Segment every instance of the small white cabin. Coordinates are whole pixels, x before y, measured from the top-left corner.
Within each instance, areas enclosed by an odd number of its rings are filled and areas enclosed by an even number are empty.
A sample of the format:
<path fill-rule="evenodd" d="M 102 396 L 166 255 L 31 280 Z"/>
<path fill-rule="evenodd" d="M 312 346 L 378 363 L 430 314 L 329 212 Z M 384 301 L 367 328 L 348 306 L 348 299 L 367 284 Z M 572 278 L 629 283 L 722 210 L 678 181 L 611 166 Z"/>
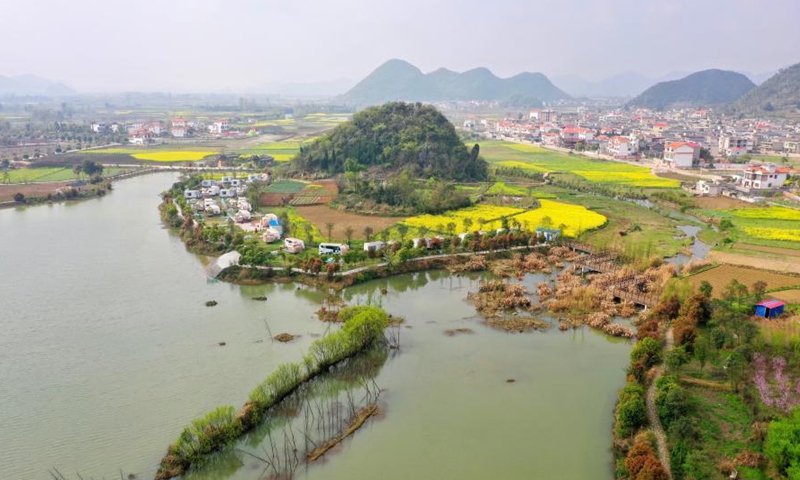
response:
<path fill-rule="evenodd" d="M 242 185 L 242 181 L 238 179 L 234 179 L 230 180 L 230 185 L 233 187 L 237 187 Z"/>
<path fill-rule="evenodd" d="M 229 176 L 223 176 L 221 180 L 224 183 L 230 183 L 233 179 L 233 177 Z"/>
<path fill-rule="evenodd" d="M 210 187 L 215 185 L 215 181 L 210 179 L 205 179 L 207 180 L 202 180 L 201 185 L 204 187 Z"/>
<path fill-rule="evenodd" d="M 236 197 L 236 193 L 234 189 L 220 189 L 219 196 L 225 198 L 232 198 Z"/>
<path fill-rule="evenodd" d="M 202 198 L 202 194 L 200 190 L 190 190 L 188 189 L 184 191 L 184 197 L 188 199 L 198 199 Z"/>
<path fill-rule="evenodd" d="M 289 253 L 298 253 L 304 250 L 305 248 L 304 242 L 302 240 L 294 238 L 286 238 L 284 241 L 284 245 Z"/>
<path fill-rule="evenodd" d="M 220 187 L 216 185 L 211 185 L 213 186 L 208 187 L 208 194 L 211 196 L 218 196 L 220 193 L 221 188 Z"/>

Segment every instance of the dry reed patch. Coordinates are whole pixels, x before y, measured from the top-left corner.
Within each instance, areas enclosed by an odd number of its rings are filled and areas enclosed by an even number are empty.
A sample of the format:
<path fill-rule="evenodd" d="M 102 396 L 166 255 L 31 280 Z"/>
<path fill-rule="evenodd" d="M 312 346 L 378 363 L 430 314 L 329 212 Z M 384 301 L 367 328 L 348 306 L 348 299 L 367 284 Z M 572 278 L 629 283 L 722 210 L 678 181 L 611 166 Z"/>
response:
<path fill-rule="evenodd" d="M 456 328 L 458 329 L 453 329 L 445 330 L 444 333 L 446 336 L 451 337 L 461 334 L 473 334 L 474 332 L 475 331 L 469 328 Z"/>

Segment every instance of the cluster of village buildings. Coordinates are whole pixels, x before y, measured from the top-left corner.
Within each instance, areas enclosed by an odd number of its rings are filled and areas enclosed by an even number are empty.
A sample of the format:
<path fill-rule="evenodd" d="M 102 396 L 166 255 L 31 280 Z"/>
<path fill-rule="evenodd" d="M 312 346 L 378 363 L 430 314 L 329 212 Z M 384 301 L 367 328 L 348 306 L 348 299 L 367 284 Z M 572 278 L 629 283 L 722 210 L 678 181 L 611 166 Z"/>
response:
<path fill-rule="evenodd" d="M 631 161 L 650 159 L 661 168 L 674 169 L 688 169 L 702 167 L 731 172 L 724 180 L 702 181 L 690 188 L 695 193 L 709 195 L 729 195 L 757 201 L 761 196 L 781 189 L 791 173 L 790 168 L 765 162 L 747 162 L 754 156 L 767 154 L 792 156 L 800 154 L 800 124 L 777 120 L 728 118 L 708 110 L 684 109 L 662 112 L 643 110 L 613 110 L 600 112 L 580 107 L 572 111 L 557 111 L 553 109 L 539 109 L 530 111 L 527 116 L 494 120 L 469 118 L 462 126 L 490 137 L 538 143 L 547 147 L 589 151 L 600 157 Z"/>
<path fill-rule="evenodd" d="M 168 137 L 180 139 L 192 136 L 228 137 L 236 138 L 254 135 L 258 133 L 252 129 L 245 131 L 237 129 L 232 129 L 228 119 L 216 119 L 208 122 L 177 117 L 166 122 L 160 121 L 150 121 L 146 122 L 138 121 L 122 124 L 114 122 L 109 124 L 98 122 L 92 122 L 90 128 L 95 133 L 103 133 L 110 132 L 115 133 L 126 132 L 130 143 L 137 145 L 144 145 L 154 143 L 161 137 Z"/>
<path fill-rule="evenodd" d="M 243 179 L 226 176 L 222 177 L 220 181 L 209 179 L 203 180 L 199 189 L 184 189 L 184 196 L 189 206 L 196 213 L 211 216 L 217 216 L 225 213 L 238 223 L 250 222 L 251 218 L 252 206 L 246 197 L 249 184 L 255 181 L 269 181 L 269 174 L 251 174 Z"/>
<path fill-rule="evenodd" d="M 579 144 L 591 150 L 620 159 L 635 159 L 643 157 L 660 158 L 678 168 L 689 168 L 705 164 L 707 158 L 714 158 L 714 163 L 722 163 L 746 154 L 800 154 L 800 124 L 775 120 L 734 119 L 715 114 L 709 110 L 683 109 L 666 112 L 613 110 L 603 112 L 593 111 L 586 107 L 580 107 L 573 111 L 563 112 L 550 109 L 533 110 L 524 118 L 507 118 L 499 121 L 468 119 L 463 126 L 500 137 L 509 137 L 541 143 L 546 146 L 574 148 Z M 701 158 L 701 149 L 709 152 L 706 158 Z"/>

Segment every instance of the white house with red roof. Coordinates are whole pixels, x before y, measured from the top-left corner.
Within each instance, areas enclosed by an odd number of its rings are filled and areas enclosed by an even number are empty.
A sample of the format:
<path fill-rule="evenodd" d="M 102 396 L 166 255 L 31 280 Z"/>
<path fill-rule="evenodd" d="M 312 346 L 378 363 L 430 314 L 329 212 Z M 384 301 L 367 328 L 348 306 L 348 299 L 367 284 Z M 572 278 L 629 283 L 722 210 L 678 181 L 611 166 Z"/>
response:
<path fill-rule="evenodd" d="M 788 178 L 789 172 L 788 168 L 779 167 L 771 163 L 765 163 L 763 164 L 752 164 L 745 168 L 741 175 L 736 177 L 736 181 L 737 185 L 746 189 L 765 190 L 781 188 Z"/>
<path fill-rule="evenodd" d="M 693 142 L 671 142 L 666 144 L 664 152 L 664 162 L 675 168 L 690 168 L 699 161 L 700 153 L 700 146 Z"/>
<path fill-rule="evenodd" d="M 620 136 L 612 136 L 609 140 L 605 147 L 607 154 L 619 159 L 631 158 L 635 156 L 638 151 L 638 143 L 628 137 Z"/>
<path fill-rule="evenodd" d="M 208 126 L 209 133 L 214 134 L 223 134 L 229 130 L 229 121 L 225 119 L 221 119 Z"/>
<path fill-rule="evenodd" d="M 187 133 L 187 127 L 183 126 L 177 126 L 173 125 L 170 130 L 171 135 L 176 138 L 182 138 L 186 137 Z"/>

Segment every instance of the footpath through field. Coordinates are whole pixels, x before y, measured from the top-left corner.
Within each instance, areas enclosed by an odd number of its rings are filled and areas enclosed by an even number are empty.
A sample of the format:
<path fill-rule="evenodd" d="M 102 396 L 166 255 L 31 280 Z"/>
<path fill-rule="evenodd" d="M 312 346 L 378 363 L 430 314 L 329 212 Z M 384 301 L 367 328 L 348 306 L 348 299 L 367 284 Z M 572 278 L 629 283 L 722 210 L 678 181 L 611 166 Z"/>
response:
<path fill-rule="evenodd" d="M 664 374 L 664 367 L 663 364 L 656 366 L 656 373 L 653 378 L 652 382 L 648 389 L 646 397 L 647 415 L 648 419 L 656 438 L 657 448 L 661 462 L 669 478 L 672 478 L 670 459 L 667 437 L 659 418 L 657 411 L 655 402 L 656 398 L 656 382 Z M 666 332 L 665 336 L 666 340 L 665 354 L 671 350 L 674 344 L 674 340 L 672 326 Z"/>
<path fill-rule="evenodd" d="M 465 256 L 482 255 L 503 252 L 534 249 L 548 246 L 548 244 L 540 244 L 536 246 L 520 246 L 499 250 L 472 252 L 465 252 L 449 254 L 440 254 L 410 259 L 405 263 L 417 262 L 426 260 L 452 258 Z M 243 268 L 252 269 L 278 271 L 289 271 L 302 274 L 322 276 L 327 274 L 323 272 L 315 274 L 299 268 L 291 268 L 271 266 L 253 265 L 246 265 L 238 265 Z M 337 273 L 336 276 L 346 276 L 355 275 L 363 272 L 382 268 L 387 266 L 389 262 L 383 262 L 375 264 L 368 265 Z M 215 269 L 207 269 L 208 276 L 213 278 L 219 275 L 222 270 Z M 233 251 L 225 255 L 228 255 L 239 252 Z"/>

